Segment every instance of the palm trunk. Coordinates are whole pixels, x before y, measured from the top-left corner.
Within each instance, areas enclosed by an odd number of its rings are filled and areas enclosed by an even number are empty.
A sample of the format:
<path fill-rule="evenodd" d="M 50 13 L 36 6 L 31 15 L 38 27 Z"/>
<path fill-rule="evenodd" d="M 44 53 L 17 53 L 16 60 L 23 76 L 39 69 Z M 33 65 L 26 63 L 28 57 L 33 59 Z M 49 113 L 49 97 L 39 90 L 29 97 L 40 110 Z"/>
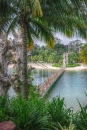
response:
<path fill-rule="evenodd" d="M 26 26 L 22 26 L 22 45 L 23 53 L 22 57 L 23 55 L 22 59 L 23 57 L 22 62 L 22 66 L 23 64 L 22 69 L 22 74 L 23 88 L 23 95 L 26 100 L 28 97 L 28 89 L 27 76 L 27 30 Z"/>

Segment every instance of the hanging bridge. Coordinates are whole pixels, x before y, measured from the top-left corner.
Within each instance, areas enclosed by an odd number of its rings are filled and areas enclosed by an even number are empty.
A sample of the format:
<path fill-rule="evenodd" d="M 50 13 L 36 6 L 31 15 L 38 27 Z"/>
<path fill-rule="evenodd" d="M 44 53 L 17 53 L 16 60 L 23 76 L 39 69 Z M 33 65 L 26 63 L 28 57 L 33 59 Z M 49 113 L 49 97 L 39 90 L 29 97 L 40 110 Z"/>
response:
<path fill-rule="evenodd" d="M 37 86 L 37 90 L 38 90 L 42 98 L 45 94 L 46 94 L 51 87 L 63 73 L 65 70 L 66 66 L 68 63 L 68 54 L 66 53 L 64 53 L 63 58 L 63 67 L 58 70 L 57 71 L 57 72 L 48 77 L 45 81 Z"/>
<path fill-rule="evenodd" d="M 37 90 L 38 90 L 42 98 L 45 94 L 46 94 L 51 87 L 63 73 L 64 72 L 66 67 L 64 67 L 60 69 L 54 74 L 53 74 L 49 77 L 42 83 L 37 86 Z"/>

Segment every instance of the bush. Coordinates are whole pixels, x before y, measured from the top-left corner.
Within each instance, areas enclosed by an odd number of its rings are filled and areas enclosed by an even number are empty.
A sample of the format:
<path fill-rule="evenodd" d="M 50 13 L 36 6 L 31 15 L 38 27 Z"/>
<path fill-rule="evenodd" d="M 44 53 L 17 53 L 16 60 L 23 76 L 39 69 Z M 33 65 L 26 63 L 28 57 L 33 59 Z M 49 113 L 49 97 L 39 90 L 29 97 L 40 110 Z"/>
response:
<path fill-rule="evenodd" d="M 63 64 L 54 64 L 51 66 L 56 67 L 60 67 L 61 69 L 62 65 Z"/>
<path fill-rule="evenodd" d="M 76 124 L 77 128 L 77 129 L 82 130 L 86 130 L 87 128 L 87 106 L 83 107 L 82 107 L 80 103 L 79 103 L 81 111 L 78 113 L 78 118 L 75 119 L 77 119 L 74 123 Z"/>
<path fill-rule="evenodd" d="M 9 119 L 8 113 L 9 111 L 8 110 L 8 106 L 7 97 L 5 96 L 0 96 L 0 122 L 4 121 Z"/>
<path fill-rule="evenodd" d="M 61 126 L 68 126 L 70 122 L 72 114 L 71 116 L 71 110 L 70 109 L 66 109 L 65 107 L 64 98 L 63 99 L 57 98 L 53 98 L 52 102 L 49 102 L 48 105 L 48 112 L 50 116 L 50 120 L 55 123 L 58 124 L 58 122 L 59 122 Z M 58 126 L 57 124 L 56 128 Z"/>
<path fill-rule="evenodd" d="M 49 119 L 49 116 L 46 109 L 46 106 L 43 100 L 38 97 L 32 97 L 32 96 L 26 100 L 21 96 L 8 100 L 7 101 L 6 97 L 0 97 L 0 122 L 4 121 L 9 120 L 13 121 L 19 128 L 21 130 L 38 130 L 49 129 L 51 123 L 50 123 L 48 119 Z"/>
<path fill-rule="evenodd" d="M 61 130 L 75 130 L 75 125 L 73 124 L 72 123 L 71 121 L 69 127 L 66 128 L 65 126 L 64 128 L 58 123 L 60 127 Z M 57 129 L 56 128 L 56 130 L 57 130 Z"/>
<path fill-rule="evenodd" d="M 40 130 L 48 128 L 49 123 L 48 120 L 48 115 L 45 108 L 46 108 L 45 105 L 45 103 L 39 98 L 33 98 L 31 97 L 27 100 L 26 101 L 23 97 L 19 97 L 15 99 L 13 99 L 11 100 L 10 105 L 10 113 L 9 115 L 11 120 L 22 130 Z"/>
<path fill-rule="evenodd" d="M 80 130 L 86 130 L 87 128 L 87 106 L 83 107 L 82 107 L 80 103 L 79 103 L 81 110 L 81 111 L 75 113 L 70 109 L 66 109 L 66 107 L 64 101 L 64 97 L 63 99 L 57 98 L 52 98 L 54 99 L 50 102 L 46 102 L 46 104 L 43 99 L 41 99 L 36 93 L 35 97 L 34 95 L 29 97 L 28 100 L 26 100 L 21 96 L 9 100 L 8 101 L 6 96 L 4 96 L 0 97 L 0 122 L 4 121 L 9 120 L 13 121 L 19 128 L 21 130 L 75 130 L 73 129 Z"/>
<path fill-rule="evenodd" d="M 76 67 L 81 65 L 78 63 L 74 63 L 76 64 L 68 64 L 67 67 Z"/>

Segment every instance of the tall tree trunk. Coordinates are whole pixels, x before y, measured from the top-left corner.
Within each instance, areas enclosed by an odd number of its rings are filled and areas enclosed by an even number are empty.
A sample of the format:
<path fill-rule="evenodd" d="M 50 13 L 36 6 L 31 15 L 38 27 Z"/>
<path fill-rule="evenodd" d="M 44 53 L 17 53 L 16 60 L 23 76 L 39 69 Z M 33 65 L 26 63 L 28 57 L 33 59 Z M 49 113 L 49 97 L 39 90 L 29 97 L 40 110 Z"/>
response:
<path fill-rule="evenodd" d="M 27 77 L 28 79 L 27 74 L 27 30 L 26 26 L 23 25 L 22 28 L 22 48 L 23 50 L 22 49 L 23 53 L 22 57 L 23 55 L 22 59 L 23 57 L 22 62 L 22 66 L 23 64 L 22 69 L 22 77 L 23 81 L 22 79 L 23 83 L 23 94 L 25 99 L 29 98 L 28 97 L 28 86 Z"/>

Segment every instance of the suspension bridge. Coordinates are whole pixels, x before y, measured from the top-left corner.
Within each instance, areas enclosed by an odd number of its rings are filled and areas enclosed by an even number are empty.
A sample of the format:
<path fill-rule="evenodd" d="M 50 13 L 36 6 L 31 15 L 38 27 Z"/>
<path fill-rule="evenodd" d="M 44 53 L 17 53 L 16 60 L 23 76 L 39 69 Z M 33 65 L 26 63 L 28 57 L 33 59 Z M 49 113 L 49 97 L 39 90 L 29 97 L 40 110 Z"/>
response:
<path fill-rule="evenodd" d="M 37 90 L 38 90 L 41 96 L 41 97 L 45 97 L 44 96 L 48 91 L 51 87 L 63 73 L 65 70 L 66 66 L 68 63 L 68 54 L 66 53 L 64 53 L 63 58 L 63 67 L 61 68 L 55 73 L 50 76 L 42 83 L 37 86 Z M 42 63 L 42 65 L 43 65 L 43 64 Z"/>

